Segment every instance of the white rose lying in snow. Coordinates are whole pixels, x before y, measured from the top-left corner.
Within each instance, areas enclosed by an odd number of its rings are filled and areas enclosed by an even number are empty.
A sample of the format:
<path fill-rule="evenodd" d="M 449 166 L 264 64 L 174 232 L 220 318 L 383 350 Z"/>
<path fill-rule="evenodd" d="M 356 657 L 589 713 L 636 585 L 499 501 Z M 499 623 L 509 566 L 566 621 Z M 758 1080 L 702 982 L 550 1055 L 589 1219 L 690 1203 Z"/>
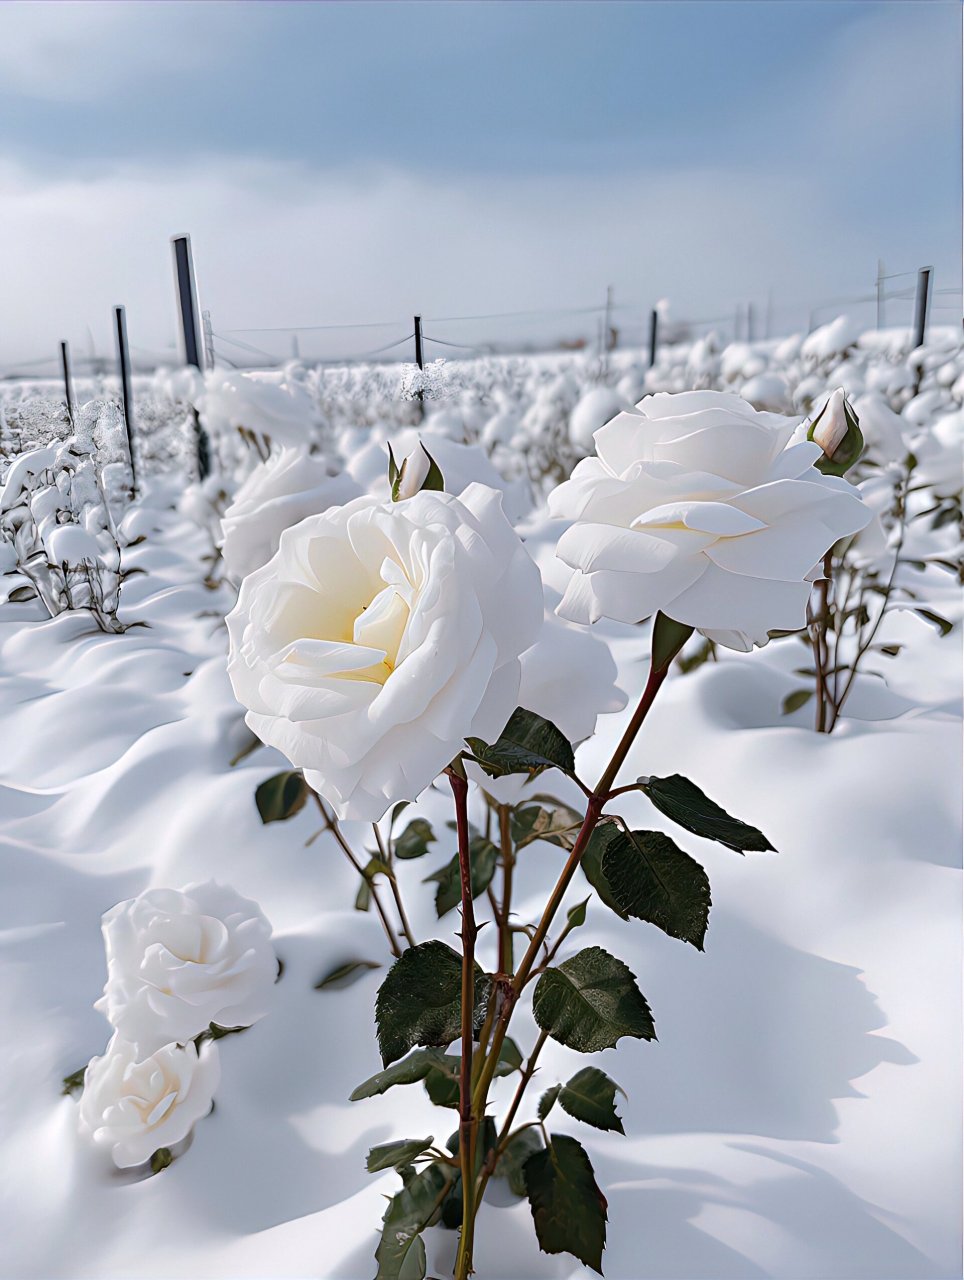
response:
<path fill-rule="evenodd" d="M 108 1149 L 115 1164 L 122 1169 L 145 1164 L 157 1150 L 177 1144 L 188 1136 L 196 1122 L 208 1114 L 221 1076 L 217 1046 L 207 1040 L 199 1052 L 192 1041 L 183 1047 L 167 1043 L 148 1056 L 139 1056 L 137 1048 L 115 1033 L 102 1057 L 93 1057 L 86 1070 L 78 1117 L 80 1131 L 99 1147 Z"/>
<path fill-rule="evenodd" d="M 214 1023 L 227 1028 L 248 1026 L 267 1014 L 277 974 L 277 961 L 270 939 L 271 927 L 257 905 L 229 887 L 210 882 L 180 890 L 154 889 L 116 905 L 104 915 L 102 925 L 109 974 L 103 995 L 96 1003 L 117 1031 L 143 1054 L 171 1042 L 187 1043 Z"/>
<path fill-rule="evenodd" d="M 466 735 L 495 738 L 517 704 L 521 654 L 535 641 L 543 618 L 543 594 L 538 571 L 502 512 L 500 493 L 473 483 L 460 496 L 426 490 L 398 503 L 365 497 L 308 519 L 283 533 L 274 559 L 244 580 L 237 606 L 227 618 L 230 640 L 229 675 L 250 727 L 263 741 L 280 749 L 343 818 L 375 821 L 396 801 L 416 798 L 457 754 Z"/>
<path fill-rule="evenodd" d="M 308 516 L 322 512 L 331 506 L 341 505 L 360 495 L 362 490 L 346 473 L 332 475 L 325 457 L 310 454 L 306 447 L 285 447 L 257 466 L 239 488 L 221 521 L 223 559 L 229 575 L 236 583 L 267 562 L 276 551 L 282 531 Z"/>
<path fill-rule="evenodd" d="M 575 570 L 559 609 L 562 616 L 585 623 L 604 617 L 634 624 L 659 610 L 733 648 L 748 648 L 748 639 L 764 644 L 770 629 L 795 629 L 804 625 L 812 570 L 835 541 L 864 527 L 871 516 L 848 481 L 823 475 L 811 465 L 821 456 L 820 446 L 806 442 L 786 448 L 797 421 L 756 411 L 738 395 L 708 391 L 646 396 L 633 413 L 622 413 L 595 434 L 597 456 L 583 460 L 548 499 L 551 515 L 576 521 L 561 537 L 556 554 Z"/>

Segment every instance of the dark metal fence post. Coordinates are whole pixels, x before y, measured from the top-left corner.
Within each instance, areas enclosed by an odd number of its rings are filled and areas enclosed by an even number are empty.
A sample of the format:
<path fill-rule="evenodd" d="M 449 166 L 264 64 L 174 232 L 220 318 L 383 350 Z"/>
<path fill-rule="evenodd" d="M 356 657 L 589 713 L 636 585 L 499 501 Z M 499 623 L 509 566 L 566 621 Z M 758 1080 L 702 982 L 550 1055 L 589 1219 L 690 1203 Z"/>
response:
<path fill-rule="evenodd" d="M 136 496 L 137 482 L 133 438 L 133 403 L 130 380 L 130 363 L 125 306 L 118 305 L 114 309 L 116 345 L 122 396 L 122 404 L 131 471 L 132 491 Z"/>
<path fill-rule="evenodd" d="M 172 237 L 178 304 L 181 327 L 182 348 L 185 363 L 203 372 L 204 365 L 201 352 L 198 316 L 197 293 L 189 235 Z M 203 481 L 210 473 L 210 454 L 208 438 L 194 409 L 194 417 L 199 478 Z"/>
<path fill-rule="evenodd" d="M 926 267 L 919 270 L 917 281 L 914 317 L 914 349 L 921 347 L 925 341 L 930 282 L 932 271 L 932 267 Z"/>
<path fill-rule="evenodd" d="M 649 367 L 652 368 L 655 364 L 656 360 L 658 336 L 658 313 L 657 309 L 653 308 L 650 313 L 649 336 Z"/>
<path fill-rule="evenodd" d="M 917 350 L 923 346 L 925 341 L 927 320 L 927 314 L 932 268 L 927 267 L 919 269 L 918 274 L 915 301 L 913 347 Z M 914 385 L 914 395 L 918 394 L 923 376 L 923 358 L 918 362 Z"/>
<path fill-rule="evenodd" d="M 423 370 L 422 335 L 422 324 L 420 315 L 414 315 L 414 322 L 415 357 L 416 363 L 420 371 Z M 421 403 L 423 400 L 423 389 L 420 387 L 417 393 L 417 398 Z"/>
<path fill-rule="evenodd" d="M 67 341 L 60 341 L 60 351 L 67 413 L 71 426 L 74 426 L 76 404 L 74 395 L 71 372 L 69 346 Z"/>

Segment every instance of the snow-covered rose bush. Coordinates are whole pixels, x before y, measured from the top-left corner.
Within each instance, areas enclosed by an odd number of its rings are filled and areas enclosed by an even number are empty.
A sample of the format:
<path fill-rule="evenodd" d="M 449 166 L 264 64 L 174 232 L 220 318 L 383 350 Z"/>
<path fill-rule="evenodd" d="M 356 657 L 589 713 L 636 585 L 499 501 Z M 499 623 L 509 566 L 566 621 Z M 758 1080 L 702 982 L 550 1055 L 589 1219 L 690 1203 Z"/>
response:
<path fill-rule="evenodd" d="M 345 473 L 333 474 L 331 464 L 324 456 L 311 454 L 306 447 L 284 447 L 254 469 L 239 488 L 221 521 L 221 550 L 227 573 L 236 583 L 267 562 L 276 551 L 282 531 L 306 517 L 347 502 L 361 494 L 361 488 Z"/>
<path fill-rule="evenodd" d="M 217 1044 L 206 1040 L 199 1050 L 192 1041 L 183 1046 L 169 1042 L 147 1055 L 115 1033 L 102 1056 L 93 1058 L 86 1069 L 78 1116 L 80 1132 L 97 1146 L 107 1150 L 118 1168 L 130 1168 L 145 1164 L 159 1149 L 172 1147 L 189 1136 L 196 1122 L 209 1114 L 221 1074 Z"/>
<path fill-rule="evenodd" d="M 634 411 L 620 414 L 595 434 L 597 455 L 584 460 L 549 497 L 550 514 L 575 522 L 560 537 L 557 555 L 574 570 L 559 611 L 573 621 L 592 622 L 603 616 L 632 624 L 660 611 L 730 647 L 746 648 L 746 638 L 764 644 L 769 630 L 798 628 L 804 624 L 812 571 L 835 540 L 861 529 L 870 517 L 853 486 L 841 479 L 822 475 L 813 465 L 823 454 L 813 441 L 787 446 L 798 423 L 781 416 L 758 412 L 737 395 L 706 390 L 676 395 L 661 393 L 643 399 Z"/>
<path fill-rule="evenodd" d="M 342 818 L 378 821 L 393 802 L 417 797 L 458 753 L 466 736 L 496 737 L 517 703 L 521 654 L 534 642 L 542 622 L 542 591 L 538 571 L 502 511 L 500 493 L 473 483 L 460 496 L 428 490 L 396 503 L 364 497 L 305 520 L 282 534 L 277 555 L 243 582 L 237 606 L 227 618 L 230 640 L 229 675 L 250 727 L 264 742 L 279 748 Z"/>
<path fill-rule="evenodd" d="M 188 886 L 185 890 L 153 889 L 120 903 L 104 914 L 102 925 L 109 974 L 103 995 L 96 1004 L 123 1038 L 145 1055 L 170 1042 L 186 1043 L 215 1024 L 225 1028 L 247 1027 L 268 1013 L 277 973 L 277 961 L 271 942 L 271 927 L 257 905 L 227 886 L 209 882 Z"/>

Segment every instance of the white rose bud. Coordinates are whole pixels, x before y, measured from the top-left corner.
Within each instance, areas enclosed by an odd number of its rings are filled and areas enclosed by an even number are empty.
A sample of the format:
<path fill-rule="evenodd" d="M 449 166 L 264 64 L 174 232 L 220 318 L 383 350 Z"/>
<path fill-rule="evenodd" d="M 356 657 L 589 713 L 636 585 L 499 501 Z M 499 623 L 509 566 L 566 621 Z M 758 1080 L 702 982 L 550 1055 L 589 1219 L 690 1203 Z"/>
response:
<path fill-rule="evenodd" d="M 826 455 L 831 458 L 847 434 L 848 424 L 845 412 L 845 394 L 843 388 L 838 388 L 832 394 L 815 423 L 811 438 L 820 445 Z"/>
<path fill-rule="evenodd" d="M 228 673 L 252 731 L 283 754 L 332 805 L 341 819 L 376 821 L 397 801 L 415 799 L 459 753 L 467 734 L 494 741 L 516 706 L 520 682 L 520 656 L 536 639 L 543 619 L 543 591 L 538 571 L 502 511 L 502 493 L 472 483 L 458 496 L 428 489 L 398 503 L 365 497 L 305 520 L 284 532 L 274 559 L 244 580 L 237 605 L 227 619 L 230 641 Z"/>
<path fill-rule="evenodd" d="M 192 1041 L 183 1047 L 167 1043 L 148 1056 L 140 1056 L 135 1047 L 115 1033 L 102 1057 L 93 1058 L 86 1070 L 78 1118 L 80 1131 L 97 1146 L 106 1149 L 119 1169 L 143 1165 L 161 1148 L 170 1148 L 188 1137 L 195 1123 L 209 1113 L 220 1078 L 219 1054 L 215 1043 L 206 1041 L 199 1052 Z"/>
<path fill-rule="evenodd" d="M 421 490 L 432 466 L 432 460 L 422 444 L 405 457 L 401 465 L 397 489 L 395 494 L 396 500 L 403 500 L 413 496 Z"/>
<path fill-rule="evenodd" d="M 118 904 L 104 915 L 102 925 L 109 973 L 103 995 L 95 1005 L 119 1032 L 144 1055 L 169 1042 L 187 1043 L 214 1023 L 226 1028 L 247 1027 L 268 1013 L 277 975 L 277 960 L 270 939 L 271 927 L 256 904 L 227 887 L 209 881 L 183 890 L 155 889 Z"/>
<path fill-rule="evenodd" d="M 843 475 L 857 460 L 863 450 L 863 438 L 855 412 L 847 400 L 843 388 L 834 391 L 808 431 L 808 439 L 820 445 L 825 457 L 818 460 L 816 465 L 824 474 Z"/>
<path fill-rule="evenodd" d="M 810 570 L 837 539 L 864 528 L 871 516 L 855 489 L 842 479 L 822 474 L 814 466 L 824 453 L 812 440 L 786 447 L 798 423 L 778 415 L 758 412 L 738 395 L 705 390 L 677 394 L 661 393 L 642 399 L 635 412 L 620 414 L 595 433 L 596 456 L 585 459 L 549 497 L 550 514 L 575 521 L 559 540 L 557 555 L 574 570 L 559 610 L 561 616 L 586 623 L 604 617 L 633 624 L 659 611 L 735 649 L 766 641 L 769 630 L 793 630 L 805 625 Z"/>

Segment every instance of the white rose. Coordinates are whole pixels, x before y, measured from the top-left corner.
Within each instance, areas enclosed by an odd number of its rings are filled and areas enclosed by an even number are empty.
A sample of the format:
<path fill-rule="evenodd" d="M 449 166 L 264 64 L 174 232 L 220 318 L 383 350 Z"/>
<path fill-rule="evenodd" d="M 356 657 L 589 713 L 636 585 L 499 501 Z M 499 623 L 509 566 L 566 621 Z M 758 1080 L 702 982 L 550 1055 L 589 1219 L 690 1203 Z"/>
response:
<path fill-rule="evenodd" d="M 117 1167 L 127 1168 L 145 1164 L 157 1150 L 173 1146 L 188 1137 L 195 1123 L 209 1113 L 221 1075 L 217 1045 L 207 1040 L 199 1052 L 192 1041 L 183 1047 L 167 1043 L 148 1056 L 140 1056 L 135 1046 L 114 1034 L 103 1056 L 93 1058 L 86 1069 L 78 1119 L 81 1133 L 98 1146 L 107 1149 Z"/>
<path fill-rule="evenodd" d="M 326 458 L 310 454 L 306 447 L 285 447 L 257 466 L 241 485 L 221 520 L 222 554 L 228 574 L 236 583 L 267 562 L 276 551 L 282 531 L 308 516 L 345 503 L 360 495 L 361 489 L 347 473 L 332 475 Z"/>
<path fill-rule="evenodd" d="M 551 515 L 576 521 L 560 538 L 556 554 L 575 570 L 558 611 L 565 617 L 586 623 L 604 616 L 632 624 L 659 610 L 731 647 L 747 648 L 747 637 L 764 644 L 768 630 L 803 627 L 813 568 L 837 539 L 863 528 L 871 517 L 854 488 L 845 480 L 821 475 L 811 464 L 823 454 L 819 445 L 808 441 L 785 448 L 797 425 L 796 421 L 756 411 L 736 394 L 699 391 L 675 394 L 661 393 L 642 399 L 636 411 L 619 415 L 595 434 L 597 456 L 583 460 L 549 498 Z"/>
<path fill-rule="evenodd" d="M 115 906 L 103 916 L 102 926 L 109 974 L 103 995 L 96 1003 L 117 1031 L 143 1054 L 170 1042 L 187 1043 L 214 1023 L 227 1028 L 248 1026 L 267 1014 L 277 975 L 277 961 L 270 939 L 271 927 L 257 905 L 228 886 L 211 882 L 189 886 L 183 891 L 156 888 Z"/>
<path fill-rule="evenodd" d="M 429 490 L 397 503 L 365 497 L 306 520 L 283 533 L 276 557 L 243 582 L 237 606 L 227 618 L 230 641 L 229 674 L 238 700 L 248 708 L 246 723 L 263 741 L 281 750 L 343 818 L 376 821 L 396 801 L 416 798 L 457 754 L 467 734 L 489 739 L 499 734 L 517 703 L 521 654 L 535 639 L 542 622 L 542 589 L 538 571 L 502 512 L 500 493 L 473 483 L 459 497 Z"/>

